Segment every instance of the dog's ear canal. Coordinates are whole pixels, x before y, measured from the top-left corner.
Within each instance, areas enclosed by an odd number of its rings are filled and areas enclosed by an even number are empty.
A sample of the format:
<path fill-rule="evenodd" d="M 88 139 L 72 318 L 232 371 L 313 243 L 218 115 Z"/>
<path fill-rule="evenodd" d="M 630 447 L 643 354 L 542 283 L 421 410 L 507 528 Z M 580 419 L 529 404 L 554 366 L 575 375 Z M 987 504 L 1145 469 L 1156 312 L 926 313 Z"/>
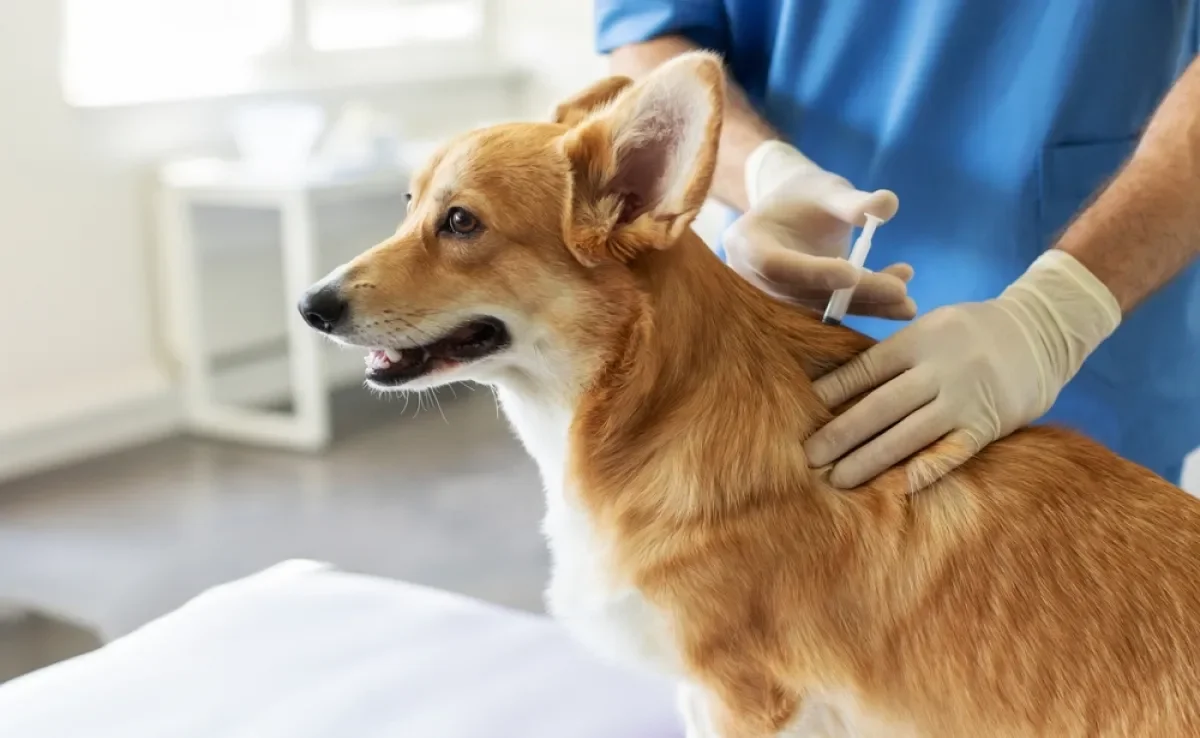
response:
<path fill-rule="evenodd" d="M 591 266 L 610 258 L 628 262 L 645 250 L 667 248 L 680 238 L 698 213 L 708 195 L 716 162 L 724 96 L 724 74 L 717 56 L 705 52 L 691 52 L 666 63 L 638 83 L 618 90 L 562 137 L 562 149 L 570 164 L 571 188 L 565 212 L 564 233 L 567 244 L 582 263 Z"/>

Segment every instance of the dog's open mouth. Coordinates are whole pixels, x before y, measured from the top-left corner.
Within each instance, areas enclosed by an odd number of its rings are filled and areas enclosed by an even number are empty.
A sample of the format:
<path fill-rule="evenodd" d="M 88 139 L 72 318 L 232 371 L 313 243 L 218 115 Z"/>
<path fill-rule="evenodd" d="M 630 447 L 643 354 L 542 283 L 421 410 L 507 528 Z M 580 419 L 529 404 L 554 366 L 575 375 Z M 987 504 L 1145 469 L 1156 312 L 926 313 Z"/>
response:
<path fill-rule="evenodd" d="M 498 353 L 510 345 L 511 338 L 506 326 L 499 320 L 491 317 L 472 320 L 451 331 L 441 338 L 428 344 L 400 349 L 373 349 L 366 357 L 368 382 L 380 386 L 397 386 L 441 370 L 452 368 Z"/>

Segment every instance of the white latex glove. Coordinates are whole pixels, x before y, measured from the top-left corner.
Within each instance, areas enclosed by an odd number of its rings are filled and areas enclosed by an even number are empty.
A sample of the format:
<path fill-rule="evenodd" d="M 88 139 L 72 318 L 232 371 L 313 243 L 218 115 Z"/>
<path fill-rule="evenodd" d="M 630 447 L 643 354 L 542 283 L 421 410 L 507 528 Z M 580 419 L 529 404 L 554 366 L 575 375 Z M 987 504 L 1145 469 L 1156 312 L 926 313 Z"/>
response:
<path fill-rule="evenodd" d="M 907 282 L 912 276 L 912 267 L 896 263 L 877 273 L 859 270 L 846 261 L 853 227 L 864 225 L 867 212 L 887 222 L 898 210 L 898 198 L 890 191 L 860 192 L 843 178 L 823 170 L 793 147 L 778 140 L 762 143 L 746 161 L 745 182 L 751 208 L 725 232 L 724 243 L 729 265 L 749 281 L 774 296 L 822 311 L 833 291 L 857 285 L 848 313 L 906 320 L 916 315 L 916 305 L 907 295 Z"/>
<path fill-rule="evenodd" d="M 943 438 L 933 454 L 917 456 L 905 465 L 913 490 L 927 486 L 977 453 L 982 447 L 1041 417 L 1092 351 L 1117 328 L 1121 319 L 1120 305 L 1108 289 L 1077 260 L 1062 250 L 1050 250 L 1039 257 L 1023 276 L 992 301 L 948 306 L 929 313 L 815 383 L 819 396 L 831 409 L 878 387 L 817 432 L 804 444 L 811 466 L 818 467 L 836 462 L 829 479 L 837 487 L 855 487 Z"/>

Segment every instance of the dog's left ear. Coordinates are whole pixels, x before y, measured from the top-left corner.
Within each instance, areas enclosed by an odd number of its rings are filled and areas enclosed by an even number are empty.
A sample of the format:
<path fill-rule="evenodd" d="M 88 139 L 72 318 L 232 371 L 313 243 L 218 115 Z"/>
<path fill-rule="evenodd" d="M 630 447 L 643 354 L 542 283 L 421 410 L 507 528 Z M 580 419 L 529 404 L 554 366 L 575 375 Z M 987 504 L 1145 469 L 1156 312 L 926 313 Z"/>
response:
<path fill-rule="evenodd" d="M 561 146 L 571 166 L 570 196 L 565 210 L 564 236 L 575 257 L 589 267 L 610 258 L 627 262 L 648 249 L 665 249 L 677 241 L 693 221 L 709 193 L 718 150 L 724 95 L 724 74 L 719 58 L 708 52 L 690 52 L 664 64 L 640 82 L 621 91 L 612 103 L 595 111 L 562 137 Z"/>

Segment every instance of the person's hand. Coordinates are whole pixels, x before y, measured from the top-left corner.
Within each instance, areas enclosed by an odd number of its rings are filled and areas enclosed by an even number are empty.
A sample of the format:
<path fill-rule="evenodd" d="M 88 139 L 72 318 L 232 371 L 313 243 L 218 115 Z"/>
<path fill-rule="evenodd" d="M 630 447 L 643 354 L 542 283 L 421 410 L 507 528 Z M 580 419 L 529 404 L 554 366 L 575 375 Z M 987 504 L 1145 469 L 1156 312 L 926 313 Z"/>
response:
<path fill-rule="evenodd" d="M 945 307 L 929 313 L 816 382 L 817 395 L 832 409 L 871 389 L 875 390 L 815 433 L 804 445 L 810 466 L 821 467 L 836 461 L 829 476 L 831 484 L 845 489 L 863 484 L 885 470 L 945 437 L 944 456 L 931 461 L 919 455 L 906 465 L 912 490 L 930 485 L 990 443 L 1039 418 L 1050 408 L 1062 387 L 1077 372 L 1086 357 L 1120 324 L 1121 310 L 1113 294 L 1076 259 L 1060 249 L 1046 252 L 996 300 Z"/>
<path fill-rule="evenodd" d="M 746 163 L 746 188 L 751 208 L 725 232 L 724 243 L 729 265 L 749 281 L 773 296 L 822 311 L 833 291 L 857 285 L 849 309 L 849 313 L 896 319 L 911 319 L 916 313 L 916 305 L 907 294 L 907 284 L 913 273 L 910 266 L 896 263 L 876 273 L 858 269 L 845 260 L 853 227 L 864 225 L 867 212 L 885 221 L 896 215 L 899 203 L 895 194 L 885 189 L 869 193 L 856 190 L 848 181 L 817 166 L 794 148 L 780 141 L 768 141 L 755 150 Z"/>

